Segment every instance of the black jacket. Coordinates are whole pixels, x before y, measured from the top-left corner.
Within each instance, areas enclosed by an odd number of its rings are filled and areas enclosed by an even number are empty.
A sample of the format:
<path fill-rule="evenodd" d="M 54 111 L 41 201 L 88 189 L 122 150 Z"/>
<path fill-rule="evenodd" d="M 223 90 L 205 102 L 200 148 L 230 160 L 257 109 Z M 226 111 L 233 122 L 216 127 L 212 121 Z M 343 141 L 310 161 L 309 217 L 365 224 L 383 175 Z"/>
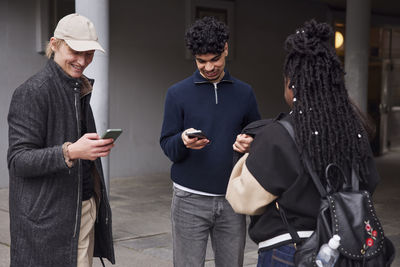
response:
<path fill-rule="evenodd" d="M 285 208 L 286 218 L 296 231 L 310 231 L 315 229 L 320 206 L 321 198 L 312 180 L 303 165 L 302 159 L 294 142 L 285 128 L 275 120 L 286 120 L 293 124 L 292 116 L 285 116 L 281 115 L 272 121 L 266 121 L 265 126 L 258 129 L 250 150 L 249 156 L 246 160 L 246 165 L 249 171 L 257 180 L 260 185 L 268 192 L 278 197 L 279 205 Z M 265 212 L 261 215 L 251 217 L 251 222 L 249 226 L 249 235 L 252 240 L 257 243 L 288 233 L 287 227 L 283 222 L 274 202 L 267 206 Z M 376 169 L 375 163 L 371 152 L 369 151 L 367 162 L 369 170 L 369 174 L 365 177 L 367 184 L 360 184 L 361 188 L 372 193 L 374 190 L 379 180 L 379 175 Z M 281 243 L 276 243 L 275 246 L 280 246 L 293 242 L 290 240 L 286 240 Z M 344 172 L 351 173 L 350 169 Z M 269 247 L 265 249 L 270 249 L 273 247 Z"/>
<path fill-rule="evenodd" d="M 81 218 L 82 180 L 81 163 L 79 159 L 70 169 L 66 164 L 61 146 L 66 142 L 74 142 L 81 137 L 80 110 L 80 90 L 82 83 L 80 79 L 70 78 L 51 58 L 43 69 L 15 90 L 11 102 L 8 116 L 9 130 L 9 147 L 7 156 L 10 180 L 9 191 L 11 247 L 11 266 L 20 267 L 30 266 L 51 267 L 55 266 L 59 267 L 76 266 L 77 262 L 77 248 Z M 101 160 L 96 159 L 94 173 L 101 180 L 101 198 L 98 208 L 98 216 L 95 227 L 95 249 L 94 256 L 99 256 L 107 258 L 114 264 L 114 254 L 111 227 L 111 212 L 105 188 Z M 87 132 L 96 132 L 94 118 L 89 104 L 90 94 L 83 96 L 87 98 L 86 114 Z"/>

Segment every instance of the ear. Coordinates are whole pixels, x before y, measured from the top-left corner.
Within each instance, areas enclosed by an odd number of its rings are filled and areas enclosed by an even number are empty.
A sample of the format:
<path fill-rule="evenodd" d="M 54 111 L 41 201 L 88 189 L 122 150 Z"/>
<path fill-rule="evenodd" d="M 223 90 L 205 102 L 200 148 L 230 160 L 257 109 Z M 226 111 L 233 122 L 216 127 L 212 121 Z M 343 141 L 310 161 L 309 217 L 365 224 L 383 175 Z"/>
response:
<path fill-rule="evenodd" d="M 225 56 L 228 56 L 228 44 L 226 41 L 224 48 L 224 52 Z"/>
<path fill-rule="evenodd" d="M 292 99 L 294 97 L 294 93 L 292 87 L 291 89 L 290 84 L 291 82 L 289 78 L 285 78 L 285 87 L 288 91 L 291 96 Z"/>
<path fill-rule="evenodd" d="M 53 52 L 54 52 L 58 49 L 55 43 L 57 40 L 55 37 L 51 37 L 50 40 L 50 46 Z"/>
<path fill-rule="evenodd" d="M 286 77 L 284 79 L 284 97 L 287 104 L 292 108 L 293 104 L 293 100 L 294 94 L 293 90 L 290 87 L 289 89 L 290 79 Z"/>
<path fill-rule="evenodd" d="M 290 79 L 288 77 L 284 77 L 284 83 L 285 87 L 286 87 L 291 90 L 291 88 L 289 88 L 290 83 Z"/>

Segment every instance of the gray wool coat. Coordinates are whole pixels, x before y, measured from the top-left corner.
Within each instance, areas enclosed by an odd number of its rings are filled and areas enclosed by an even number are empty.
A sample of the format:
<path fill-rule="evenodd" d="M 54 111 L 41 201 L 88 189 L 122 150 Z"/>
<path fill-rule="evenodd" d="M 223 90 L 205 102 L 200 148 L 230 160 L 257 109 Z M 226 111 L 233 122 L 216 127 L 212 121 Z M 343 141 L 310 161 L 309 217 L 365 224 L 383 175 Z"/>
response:
<path fill-rule="evenodd" d="M 80 138 L 81 134 L 80 116 L 86 116 L 87 126 L 87 132 L 96 132 L 94 118 L 89 104 L 90 94 L 84 96 L 87 107 L 85 114 L 81 114 L 80 97 L 81 80 L 72 78 L 65 73 L 51 58 L 45 67 L 16 89 L 12 97 L 8 116 L 9 130 L 9 147 L 7 157 L 10 178 L 9 191 L 11 250 L 11 267 L 23 267 L 27 266 L 38 267 L 71 267 L 77 265 L 77 247 L 80 227 L 82 196 L 82 180 L 81 163 L 79 159 L 70 169 L 66 164 L 61 146 L 66 142 L 74 142 Z M 101 189 L 101 197 L 98 206 L 98 215 L 95 225 L 95 247 L 94 256 L 107 258 L 113 263 L 115 262 L 111 228 L 111 212 L 104 184 L 101 161 L 97 158 L 93 172 L 100 179 Z"/>

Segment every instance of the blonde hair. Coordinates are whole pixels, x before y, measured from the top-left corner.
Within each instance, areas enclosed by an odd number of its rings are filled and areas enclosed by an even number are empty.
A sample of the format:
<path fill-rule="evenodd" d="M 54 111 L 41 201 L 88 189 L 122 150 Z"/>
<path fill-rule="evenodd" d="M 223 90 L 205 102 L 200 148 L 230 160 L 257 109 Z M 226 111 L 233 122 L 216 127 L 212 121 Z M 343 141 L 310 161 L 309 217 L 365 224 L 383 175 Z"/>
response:
<path fill-rule="evenodd" d="M 50 58 L 53 56 L 54 52 L 51 47 L 51 43 L 50 41 L 47 43 L 46 50 L 45 52 L 47 57 Z M 59 39 L 55 38 L 54 44 L 58 49 L 65 41 L 63 39 Z"/>

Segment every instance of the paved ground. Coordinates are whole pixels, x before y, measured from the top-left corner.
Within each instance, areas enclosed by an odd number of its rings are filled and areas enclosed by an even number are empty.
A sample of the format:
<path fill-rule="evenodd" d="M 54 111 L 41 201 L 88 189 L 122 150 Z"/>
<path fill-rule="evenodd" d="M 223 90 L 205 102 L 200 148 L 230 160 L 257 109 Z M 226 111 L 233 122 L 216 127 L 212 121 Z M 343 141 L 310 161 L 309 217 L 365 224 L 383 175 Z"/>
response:
<path fill-rule="evenodd" d="M 117 266 L 124 267 L 149 267 L 172 266 L 172 253 L 170 223 L 171 184 L 167 174 L 126 178 L 116 178 L 111 181 L 110 199 L 113 212 L 113 225 Z M 398 252 L 400 249 L 400 151 L 387 154 L 377 159 L 378 166 L 382 179 L 374 198 L 376 210 L 382 221 L 386 234 L 394 243 Z M 9 266 L 9 241 L 8 189 L 0 189 L 0 267 Z M 249 239 L 246 244 L 245 261 L 245 266 L 255 266 L 257 258 L 256 247 Z M 210 246 L 207 253 L 207 267 L 214 266 L 213 257 Z M 391 266 L 400 266 L 400 257 L 396 257 L 395 263 Z M 95 259 L 94 267 L 101 267 L 100 261 Z M 106 267 L 112 265 L 106 263 Z"/>
<path fill-rule="evenodd" d="M 141 177 L 134 179 L 114 179 L 111 183 L 110 199 L 113 212 L 113 225 L 117 262 L 117 266 L 172 266 L 172 247 L 170 217 L 170 207 L 172 186 L 167 174 Z M 257 260 L 256 245 L 249 240 L 247 242 L 245 266 L 254 266 Z M 212 250 L 210 244 L 207 254 L 206 266 L 214 266 Z"/>

